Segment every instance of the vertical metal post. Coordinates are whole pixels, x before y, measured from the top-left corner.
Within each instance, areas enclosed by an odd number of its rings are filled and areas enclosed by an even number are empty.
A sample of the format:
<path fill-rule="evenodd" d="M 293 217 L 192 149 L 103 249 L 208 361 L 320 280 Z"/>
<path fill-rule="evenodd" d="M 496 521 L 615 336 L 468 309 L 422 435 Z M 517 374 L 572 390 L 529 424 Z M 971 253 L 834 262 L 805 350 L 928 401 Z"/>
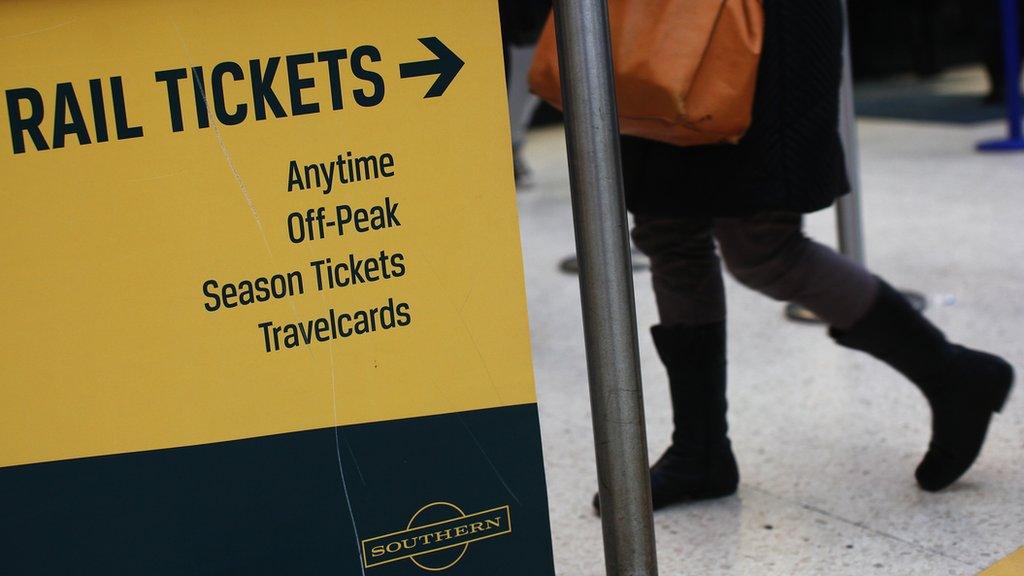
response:
<path fill-rule="evenodd" d="M 607 575 L 612 576 L 657 576 L 652 509 L 627 220 L 625 208 L 606 0 L 555 0 L 555 13 L 574 216 L 598 472 Z"/>
<path fill-rule="evenodd" d="M 1019 0 L 1000 0 L 1000 15 L 1002 27 L 1002 41 L 1005 76 L 1005 97 L 1008 132 L 1007 138 L 983 142 L 978 145 L 978 151 L 1015 151 L 1024 150 L 1024 134 L 1022 134 L 1022 107 L 1020 89 L 1021 72 L 1019 20 Z"/>
<path fill-rule="evenodd" d="M 845 153 L 846 167 L 851 190 L 837 201 L 836 211 L 839 251 L 862 265 L 865 263 L 865 256 L 862 221 L 860 163 L 853 90 L 852 65 L 850 46 L 847 5 L 847 0 L 843 0 L 844 14 L 843 66 L 840 96 L 840 132 Z"/>
<path fill-rule="evenodd" d="M 1005 97 L 1009 129 L 1009 139 L 1020 142 L 1022 138 L 1020 83 L 1021 71 L 1020 67 L 1019 12 L 1018 0 L 1002 0 L 1001 5 L 1002 29 L 1002 39 L 1004 55 L 1005 77 Z"/>
<path fill-rule="evenodd" d="M 853 84 L 852 65 L 848 19 L 847 0 L 843 0 L 844 16 L 843 65 L 840 95 L 840 133 L 843 143 L 847 172 L 851 190 L 837 201 L 836 212 L 839 252 L 866 267 L 861 202 L 862 187 L 860 166 L 859 143 L 857 131 Z M 903 295 L 916 310 L 923 311 L 927 305 L 927 298 L 919 292 L 912 290 L 901 290 Z M 792 304 L 786 314 L 792 319 L 807 320 L 807 311 L 795 309 Z"/>

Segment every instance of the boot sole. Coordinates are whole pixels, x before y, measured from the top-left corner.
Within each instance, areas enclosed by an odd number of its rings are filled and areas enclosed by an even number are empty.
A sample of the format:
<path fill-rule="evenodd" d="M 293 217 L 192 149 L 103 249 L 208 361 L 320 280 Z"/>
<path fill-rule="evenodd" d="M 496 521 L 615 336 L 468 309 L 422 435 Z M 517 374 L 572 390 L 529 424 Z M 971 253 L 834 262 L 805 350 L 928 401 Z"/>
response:
<path fill-rule="evenodd" d="M 711 489 L 698 492 L 690 493 L 684 496 L 682 501 L 690 501 L 712 499 L 720 498 L 734 495 L 738 490 L 738 486 L 734 486 L 727 488 Z"/>
<path fill-rule="evenodd" d="M 922 483 L 921 474 L 921 467 L 924 461 L 918 466 L 915 475 L 921 488 L 929 492 L 938 492 L 953 484 L 967 473 L 974 464 L 979 455 L 992 420 L 992 414 L 1001 413 L 1011 393 L 1015 378 L 1015 373 L 1011 365 L 1000 358 L 996 375 L 989 383 L 989 407 L 991 411 L 985 423 L 980 444 L 978 448 L 978 453 L 954 476 L 944 479 L 940 482 L 926 481 Z"/>
<path fill-rule="evenodd" d="M 708 490 L 683 494 L 657 507 L 652 507 L 652 511 L 659 511 L 674 505 L 723 498 L 735 495 L 738 490 L 738 486 L 730 488 L 723 488 L 715 490 Z M 601 511 L 599 499 L 599 495 L 595 494 L 592 503 L 592 508 L 596 516 L 601 517 Z"/>
<path fill-rule="evenodd" d="M 656 512 L 676 505 L 692 503 L 729 497 L 736 494 L 738 487 L 713 490 L 707 490 L 696 492 L 691 492 L 684 494 L 665 502 L 661 506 L 653 508 Z"/>

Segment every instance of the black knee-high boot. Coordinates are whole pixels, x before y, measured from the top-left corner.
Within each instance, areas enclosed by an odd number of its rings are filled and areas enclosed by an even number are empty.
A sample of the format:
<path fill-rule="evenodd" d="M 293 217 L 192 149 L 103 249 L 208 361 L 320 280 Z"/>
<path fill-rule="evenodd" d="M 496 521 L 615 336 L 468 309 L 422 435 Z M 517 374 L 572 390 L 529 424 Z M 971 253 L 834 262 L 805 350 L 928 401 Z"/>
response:
<path fill-rule="evenodd" d="M 874 304 L 864 317 L 848 330 L 830 329 L 830 335 L 841 345 L 866 352 L 890 365 L 916 384 L 928 400 L 932 411 L 932 437 L 928 450 L 916 471 L 916 478 L 922 488 L 929 491 L 941 490 L 954 482 L 968 470 L 980 453 L 993 413 L 1000 411 L 1010 391 L 1014 377 L 1013 368 L 1002 358 L 948 342 L 942 332 L 915 310 L 900 293 L 881 280 L 879 291 Z"/>
<path fill-rule="evenodd" d="M 727 433 L 726 370 L 726 344 L 725 323 L 721 322 L 702 326 L 656 326 L 652 328 L 654 342 L 668 373 L 674 421 L 672 444 L 651 469 L 652 501 L 655 510 L 680 501 L 716 498 L 735 493 L 738 483 L 738 470 Z M 599 501 L 595 495 L 594 506 L 599 509 Z"/>

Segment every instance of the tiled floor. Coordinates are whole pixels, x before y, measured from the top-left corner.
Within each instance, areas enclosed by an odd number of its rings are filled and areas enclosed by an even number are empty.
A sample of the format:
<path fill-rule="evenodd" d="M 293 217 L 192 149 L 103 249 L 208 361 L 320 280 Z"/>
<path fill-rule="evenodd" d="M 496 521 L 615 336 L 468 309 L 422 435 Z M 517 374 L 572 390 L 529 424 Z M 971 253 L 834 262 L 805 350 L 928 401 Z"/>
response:
<path fill-rule="evenodd" d="M 659 559 L 662 575 L 947 575 L 974 575 L 1024 544 L 1024 398 L 1017 394 L 996 421 L 979 462 L 963 480 L 945 492 L 930 495 L 917 489 L 911 474 L 928 441 L 928 408 L 919 393 L 892 370 L 868 357 L 835 347 L 821 327 L 793 324 L 783 318 L 782 307 L 729 281 L 730 390 L 732 436 L 741 467 L 742 483 L 738 496 L 714 502 L 674 507 L 656 516 Z M 972 151 L 976 140 L 1002 135 L 1003 127 L 995 122 L 949 124 L 863 119 L 860 126 L 864 187 L 864 228 L 870 267 L 896 285 L 924 292 L 929 300 L 928 316 L 954 339 L 1005 355 L 1021 370 L 1024 365 L 1024 155 L 985 156 Z M 574 250 L 563 134 L 556 128 L 531 133 L 525 153 L 534 171 L 535 186 L 519 195 L 531 321 L 558 573 L 576 576 L 603 575 L 599 521 L 588 504 L 596 486 L 577 279 L 558 271 L 558 262 Z M 670 429 L 666 379 L 645 329 L 640 332 L 651 456 L 664 449 Z M 635 274 L 638 316 L 642 328 L 657 322 L 648 273 Z M 808 218 L 809 234 L 830 244 L 835 237 L 832 210 Z M 946 93 L 972 84 L 954 75 L 959 84 L 934 89 Z"/>

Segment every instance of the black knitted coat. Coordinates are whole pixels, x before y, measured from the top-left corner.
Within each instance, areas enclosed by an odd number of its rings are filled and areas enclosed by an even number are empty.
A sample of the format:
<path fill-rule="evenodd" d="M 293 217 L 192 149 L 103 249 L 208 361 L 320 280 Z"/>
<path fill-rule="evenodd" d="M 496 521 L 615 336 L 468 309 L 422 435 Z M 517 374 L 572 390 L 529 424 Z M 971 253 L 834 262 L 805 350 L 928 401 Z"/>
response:
<path fill-rule="evenodd" d="M 838 132 L 838 97 L 841 74 L 842 12 L 840 0 L 765 0 L 765 40 L 759 69 L 751 129 L 737 145 L 681 147 L 630 137 L 621 138 L 627 205 L 634 213 L 667 216 L 737 216 L 768 211 L 809 212 L 824 208 L 849 190 L 842 147 Z"/>

